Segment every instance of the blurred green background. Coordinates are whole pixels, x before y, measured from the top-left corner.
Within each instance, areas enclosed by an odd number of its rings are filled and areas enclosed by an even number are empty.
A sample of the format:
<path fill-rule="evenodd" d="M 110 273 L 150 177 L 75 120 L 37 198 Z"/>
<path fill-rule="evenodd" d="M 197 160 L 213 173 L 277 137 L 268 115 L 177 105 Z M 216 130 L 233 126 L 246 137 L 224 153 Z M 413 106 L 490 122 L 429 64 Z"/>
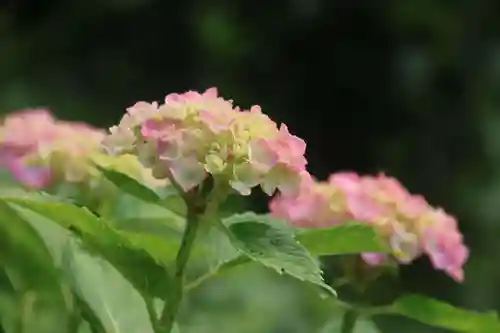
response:
<path fill-rule="evenodd" d="M 358 1 L 336 0 L 242 1 L 232 0 L 10 0 L 0 4 L 0 111 L 4 113 L 28 107 L 48 106 L 59 118 L 86 121 L 101 127 L 108 127 L 117 121 L 127 107 L 139 100 L 162 100 L 166 93 L 217 86 L 222 95 L 245 107 L 258 103 L 277 121 L 286 123 L 292 131 L 307 140 L 310 171 L 322 179 L 334 171 L 352 169 L 362 173 L 384 171 L 402 180 L 411 191 L 424 194 L 432 204 L 440 205 L 457 216 L 471 251 L 464 284 L 458 285 L 441 273 L 432 270 L 427 260 L 420 260 L 409 267 L 403 267 L 397 290 L 424 293 L 462 306 L 481 310 L 500 309 L 500 241 L 500 103 L 500 2 L 492 0 L 398 0 Z M 231 332 L 308 333 L 325 317 L 320 300 L 294 283 L 257 269 L 250 268 L 216 280 L 197 291 L 187 302 L 183 320 L 191 333 Z M 410 321 L 381 318 L 378 324 L 385 332 L 434 332 Z M 251 202 L 257 210 L 265 210 L 265 200 L 256 198 Z"/>

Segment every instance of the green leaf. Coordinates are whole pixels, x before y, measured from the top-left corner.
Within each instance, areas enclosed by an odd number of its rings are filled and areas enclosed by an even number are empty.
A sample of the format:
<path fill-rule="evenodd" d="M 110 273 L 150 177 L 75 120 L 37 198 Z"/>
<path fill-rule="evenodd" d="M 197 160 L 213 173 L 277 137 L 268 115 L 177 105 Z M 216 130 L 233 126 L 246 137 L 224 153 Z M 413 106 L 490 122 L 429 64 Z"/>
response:
<path fill-rule="evenodd" d="M 314 260 L 305 248 L 294 239 L 293 231 L 288 228 L 282 227 L 278 227 L 279 223 L 266 215 L 259 215 L 252 213 L 245 213 L 243 214 L 237 214 L 223 220 L 223 223 L 228 226 L 229 235 L 233 245 L 254 261 L 258 262 L 269 268 L 276 270 L 279 274 L 287 274 L 300 280 L 309 282 L 322 287 L 335 294 L 334 290 L 323 282 L 322 272 L 317 261 Z"/>
<path fill-rule="evenodd" d="M 113 222 L 118 228 L 133 231 L 142 232 L 159 235 L 170 235 L 181 236 L 185 222 L 185 217 L 177 214 L 173 211 L 167 208 L 154 204 L 141 201 L 128 195 L 123 195 L 114 202 L 113 207 L 108 207 L 107 212 L 100 212 L 103 217 Z"/>
<path fill-rule="evenodd" d="M 0 272 L 0 317 L 1 325 L 5 333 L 11 333 L 15 332 L 18 325 L 20 314 L 18 303 L 18 296 L 6 272 L 2 269 Z"/>
<path fill-rule="evenodd" d="M 354 328 L 354 332 L 359 333 L 378 333 L 380 332 L 372 321 L 366 318 L 358 318 Z M 341 332 L 342 319 L 341 315 L 330 320 L 318 333 L 334 333 Z"/>
<path fill-rule="evenodd" d="M 158 189 L 152 190 L 141 184 L 135 179 L 114 170 L 108 170 L 100 168 L 104 176 L 123 192 L 116 199 L 110 210 L 108 206 L 108 216 L 114 220 L 114 225 L 121 229 L 127 230 L 129 239 L 136 240 L 140 238 L 148 240 L 146 244 L 154 244 L 163 241 L 163 256 L 170 253 L 172 261 L 179 247 L 185 222 L 186 207 L 183 200 L 173 186 L 168 186 Z M 200 275 L 199 270 L 204 271 L 201 275 L 214 275 L 220 267 L 240 255 L 237 250 L 233 247 L 222 232 L 212 226 L 198 233 L 196 244 L 191 254 L 191 259 L 189 265 L 189 275 Z M 231 197 L 229 206 L 225 207 L 225 211 L 241 207 L 241 203 L 235 197 Z M 199 274 L 191 274 L 194 270 Z M 169 252 L 166 247 L 170 248 Z"/>
<path fill-rule="evenodd" d="M 394 302 L 392 306 L 392 312 L 421 322 L 429 325 L 452 330 L 459 332 L 484 333 L 500 332 L 500 322 L 497 314 L 493 312 L 485 313 L 481 313 L 458 308 L 446 303 L 419 295 L 405 295 Z"/>
<path fill-rule="evenodd" d="M 187 215 L 187 207 L 183 198 L 179 194 L 173 185 L 169 185 L 161 188 L 155 189 L 161 199 L 160 205 L 170 210 L 184 219 Z"/>
<path fill-rule="evenodd" d="M 301 232 L 297 235 L 297 240 L 309 250 L 313 255 L 328 255 L 351 254 L 367 252 L 389 253 L 390 249 L 386 242 L 379 235 L 374 228 L 368 225 L 359 223 L 352 222 L 332 227 L 319 229 L 312 229 Z"/>
<path fill-rule="evenodd" d="M 79 292 L 75 291 L 74 295 L 75 299 L 76 307 L 79 311 L 80 316 L 83 322 L 81 326 L 87 327 L 91 329 L 91 333 L 106 333 L 100 319 L 87 302 L 78 295 Z M 79 286 L 74 284 L 76 283 L 72 277 L 71 265 L 70 267 L 67 261 L 69 257 L 68 253 L 72 250 L 69 247 L 69 242 L 65 245 L 64 254 L 64 258 L 65 260 L 62 269 L 66 271 L 66 275 L 68 276 L 67 280 L 70 280 L 72 285 L 73 290 L 79 290 Z M 75 245 L 79 241 L 75 238 L 70 239 Z"/>
<path fill-rule="evenodd" d="M 67 229 L 71 230 L 81 238 L 88 250 L 99 253 L 112 264 L 140 290 L 153 296 L 164 297 L 168 292 L 169 281 L 168 266 L 172 257 L 172 246 L 166 242 L 153 242 L 139 234 L 130 234 L 116 230 L 106 221 L 97 217 L 86 209 L 66 203 L 48 203 L 18 199 L 11 199 L 7 201 L 37 213 Z"/>
<path fill-rule="evenodd" d="M 57 202 L 62 200 L 45 192 L 36 191 L 29 191 L 19 187 L 12 186 L 10 187 L 0 187 L 0 196 L 4 198 L 21 198 L 40 201 L 49 202 Z"/>
<path fill-rule="evenodd" d="M 157 205 L 168 208 L 173 211 L 178 215 L 185 216 L 187 211 L 186 206 L 182 198 L 177 191 L 172 185 L 168 185 L 158 188 L 152 188 L 127 174 L 114 169 L 110 166 L 97 165 L 97 167 L 101 172 L 104 177 L 123 193 L 133 197 L 143 202 Z"/>
<path fill-rule="evenodd" d="M 114 170 L 108 169 L 98 165 L 97 167 L 105 178 L 106 178 L 110 181 L 121 190 L 146 202 L 156 203 L 160 202 L 160 198 L 157 193 L 148 187 L 142 184 L 135 179 L 123 173 Z"/>
<path fill-rule="evenodd" d="M 90 325 L 87 321 L 83 321 L 78 328 L 78 331 L 75 333 L 92 333 L 92 330 Z"/>
<path fill-rule="evenodd" d="M 65 325 L 69 319 L 69 315 L 60 285 L 60 274 L 54 264 L 50 253 L 46 246 L 35 230 L 16 211 L 4 202 L 0 201 L 0 258 L 5 269 L 6 276 L 12 284 L 17 295 L 17 307 L 18 319 L 26 331 L 36 331 L 42 333 L 56 333 L 65 331 Z"/>
<path fill-rule="evenodd" d="M 12 208 L 7 203 L 0 201 L 0 251 L 2 254 L 2 259 L 17 268 L 25 271 L 27 281 L 35 283 L 40 279 L 47 278 L 48 280 L 53 279 L 57 279 L 58 275 L 53 265 L 51 256 L 44 243 L 33 228 Z M 40 276 L 33 276 L 34 272 L 45 273 Z M 25 262 L 20 262 L 18 258 L 23 258 Z"/>
<path fill-rule="evenodd" d="M 172 329 L 172 332 L 170 333 L 180 333 L 180 331 L 179 327 L 175 322 L 174 325 Z"/>
<path fill-rule="evenodd" d="M 56 267 L 61 267 L 62 255 L 63 249 L 71 234 L 71 232 L 47 218 L 37 213 L 22 207 L 13 203 L 9 203 L 9 206 L 16 210 L 16 211 L 26 222 L 30 224 L 33 229 L 37 231 L 38 235 L 42 238 L 46 246 L 52 257 L 54 263 Z"/>
<path fill-rule="evenodd" d="M 275 218 L 269 214 L 258 214 L 251 212 L 246 212 L 242 213 L 237 213 L 223 219 L 224 225 L 229 226 L 233 224 L 245 222 L 254 221 L 267 224 L 276 228 L 285 230 L 290 233 L 294 233 L 295 229 L 288 223 L 284 220 Z"/>
<path fill-rule="evenodd" d="M 218 213 L 221 218 L 225 218 L 229 217 L 234 214 L 243 213 L 248 210 L 249 198 L 241 195 L 231 194 L 225 200 L 219 207 L 219 213 Z"/>
<path fill-rule="evenodd" d="M 75 240 L 70 240 L 67 244 L 64 254 L 64 269 L 68 274 L 74 288 L 79 297 L 85 301 L 99 319 L 106 333 L 154 333 L 152 324 L 146 309 L 146 305 L 139 292 L 111 265 L 106 261 L 85 252 Z"/>
<path fill-rule="evenodd" d="M 156 234 L 169 235 L 173 234 L 178 237 L 181 235 L 184 225 L 186 210 L 185 204 L 173 186 L 168 186 L 154 190 L 136 180 L 126 174 L 113 170 L 98 166 L 104 176 L 112 183 L 116 190 L 106 202 L 100 207 L 99 214 L 114 222 L 119 228 L 128 230 L 146 232 Z"/>
<path fill-rule="evenodd" d="M 187 272 L 188 278 L 187 289 L 191 289 L 196 287 L 207 279 L 212 277 L 224 270 L 228 269 L 232 265 L 243 263 L 242 258 L 246 258 L 246 256 L 242 257 L 240 251 L 234 247 L 225 233 L 215 226 L 211 225 L 203 225 L 198 232 L 197 238 L 191 254 Z"/>

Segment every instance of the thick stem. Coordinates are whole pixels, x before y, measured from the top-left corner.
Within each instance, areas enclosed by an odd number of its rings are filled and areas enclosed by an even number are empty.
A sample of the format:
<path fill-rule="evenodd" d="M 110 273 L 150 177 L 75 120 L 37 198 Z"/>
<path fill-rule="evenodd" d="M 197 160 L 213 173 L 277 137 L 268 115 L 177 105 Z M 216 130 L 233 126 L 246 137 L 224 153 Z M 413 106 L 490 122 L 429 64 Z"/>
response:
<path fill-rule="evenodd" d="M 160 321 L 161 333 L 170 333 L 172 329 L 183 297 L 184 283 L 185 276 L 184 275 L 185 270 L 191 251 L 193 247 L 200 221 L 200 213 L 197 207 L 189 207 L 188 209 L 186 225 L 182 240 L 181 245 L 177 254 L 175 274 L 173 278 L 173 283 L 172 294 L 167 297 L 166 303 L 161 315 Z"/>
<path fill-rule="evenodd" d="M 359 315 L 358 314 L 355 310 L 350 309 L 345 311 L 345 313 L 342 320 L 341 333 L 353 333 L 355 327 L 356 321 Z"/>

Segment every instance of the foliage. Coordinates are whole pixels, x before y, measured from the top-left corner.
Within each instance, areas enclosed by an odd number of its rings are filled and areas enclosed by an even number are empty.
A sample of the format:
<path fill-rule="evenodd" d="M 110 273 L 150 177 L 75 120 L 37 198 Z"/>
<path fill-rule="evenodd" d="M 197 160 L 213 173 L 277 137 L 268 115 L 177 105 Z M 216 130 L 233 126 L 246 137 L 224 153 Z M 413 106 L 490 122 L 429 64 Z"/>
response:
<path fill-rule="evenodd" d="M 406 317 L 430 326 L 462 332 L 491 332 L 500 330 L 500 320 L 496 314 L 472 312 L 428 297 L 401 293 L 393 300 L 372 303 L 367 290 L 377 285 L 381 276 L 426 254 L 434 267 L 461 283 L 465 277 L 463 267 L 470 255 L 455 218 L 441 208 L 431 205 L 423 196 L 411 193 L 397 179 L 381 174 L 375 176 L 344 172 L 332 173 L 327 181 L 317 181 L 306 168 L 305 141 L 290 133 L 286 125 L 275 123 L 255 105 L 246 111 L 219 96 L 215 87 L 200 93 L 167 94 L 164 104 L 140 102 L 129 108 L 118 125 L 110 128 L 108 134 L 79 123 L 58 121 L 45 110 L 29 110 L 9 115 L 0 129 L 0 164 L 16 178 L 0 193 L 1 269 L 5 300 L 1 304 L 0 324 L 6 332 L 139 332 L 163 333 L 196 331 L 190 325 L 194 316 L 185 307 L 187 298 L 208 280 L 250 266 L 257 267 L 283 281 L 294 281 L 296 288 L 315 296 L 325 315 L 309 331 L 338 329 L 342 333 L 379 330 L 375 320 L 381 316 Z M 273 198 L 269 204 L 269 215 L 240 210 L 231 200 L 255 193 L 258 187 Z M 333 278 L 323 274 L 322 259 L 327 255 L 342 263 Z M 20 136 L 20 128 L 27 132 Z"/>
<path fill-rule="evenodd" d="M 180 241 L 172 242 L 173 237 L 181 238 L 181 234 L 165 233 L 161 227 L 140 229 L 140 224 L 133 230 L 122 229 L 120 221 L 129 217 L 120 214 L 98 217 L 86 209 L 49 195 L 31 196 L 11 194 L 0 197 L 2 237 L 2 328 L 7 332 L 30 332 L 37 326 L 37 332 L 164 332 L 160 317 L 162 306 L 176 287 L 172 282 L 176 248 Z M 312 255 L 338 255 L 387 250 L 382 240 L 372 228 L 354 221 L 346 225 L 308 231 L 296 230 L 285 223 L 270 216 L 247 212 L 208 222 L 214 229 L 219 240 L 226 237 L 229 241 L 225 253 L 210 252 L 210 247 L 218 245 L 200 240 L 199 252 L 207 251 L 219 264 L 204 272 L 199 272 L 200 267 L 193 267 L 201 279 L 191 286 L 188 280 L 186 293 L 196 292 L 193 288 L 207 280 L 239 266 L 259 264 L 296 278 L 331 290 L 322 279 L 318 261 Z M 407 295 L 386 306 L 368 307 L 347 303 L 334 293 L 321 293 L 340 309 L 353 310 L 364 318 L 356 326 L 360 332 L 376 332 L 376 328 L 368 323 L 370 318 L 381 315 L 400 315 L 429 324 L 462 332 L 494 332 L 500 328 L 500 321 L 496 314 L 481 314 L 467 311 L 423 296 Z M 168 208 L 168 203 L 145 193 L 143 185 L 125 175 L 117 176 L 115 172 L 105 172 L 123 194 L 135 196 L 134 204 L 140 209 L 146 199 L 162 207 L 163 215 L 158 215 L 148 223 L 170 225 L 176 231 L 182 217 Z M 339 320 L 324 318 L 330 322 L 318 328 L 318 332 L 336 331 L 341 326 Z M 179 332 L 197 332 L 182 320 Z M 39 302 L 43 302 L 48 297 L 49 306 L 34 306 Z M 192 260 L 196 263 L 203 255 L 194 253 Z M 52 319 L 55 313 L 59 316 L 58 320 Z M 66 329 L 60 323 L 66 320 Z M 311 288 L 304 284 L 305 291 Z"/>

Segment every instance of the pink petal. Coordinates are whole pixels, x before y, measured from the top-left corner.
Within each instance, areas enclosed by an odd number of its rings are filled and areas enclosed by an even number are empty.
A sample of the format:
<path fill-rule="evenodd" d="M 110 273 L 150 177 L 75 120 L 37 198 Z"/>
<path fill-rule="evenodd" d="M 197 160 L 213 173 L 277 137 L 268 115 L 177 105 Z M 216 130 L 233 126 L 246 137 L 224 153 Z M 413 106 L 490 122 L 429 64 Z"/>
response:
<path fill-rule="evenodd" d="M 28 187 L 35 189 L 40 189 L 45 187 L 49 185 L 52 180 L 52 173 L 50 168 L 44 167 L 36 167 L 28 166 L 24 165 L 22 161 L 14 161 L 9 164 L 9 168 L 15 178 Z"/>
<path fill-rule="evenodd" d="M 194 157 L 189 157 L 185 158 L 181 158 L 168 163 L 171 172 L 176 182 L 186 191 L 188 191 L 202 183 L 206 176 L 206 172 L 203 164 L 202 164 Z"/>
<path fill-rule="evenodd" d="M 378 253 L 363 253 L 361 256 L 366 263 L 372 266 L 379 266 L 385 263 L 388 259 L 387 255 L 386 254 Z"/>

